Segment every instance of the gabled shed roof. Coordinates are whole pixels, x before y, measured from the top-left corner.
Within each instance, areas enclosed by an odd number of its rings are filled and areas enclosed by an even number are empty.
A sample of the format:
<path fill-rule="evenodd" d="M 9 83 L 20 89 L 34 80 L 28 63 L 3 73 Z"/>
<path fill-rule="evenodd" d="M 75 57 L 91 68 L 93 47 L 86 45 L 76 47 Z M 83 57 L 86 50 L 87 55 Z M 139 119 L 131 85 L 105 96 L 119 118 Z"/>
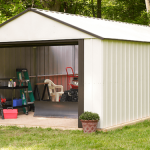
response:
<path fill-rule="evenodd" d="M 80 31 L 84 32 L 97 38 L 104 39 L 109 39 L 126 40 L 133 41 L 150 42 L 150 27 L 148 26 L 133 24 L 120 22 L 103 19 L 89 17 L 76 15 L 72 14 L 57 12 L 45 10 L 30 8 L 21 13 L 7 21 L 1 24 L 0 23 L 0 27 L 11 21 L 16 18 L 29 11 L 31 11 L 39 14 L 59 22 L 76 29 Z"/>

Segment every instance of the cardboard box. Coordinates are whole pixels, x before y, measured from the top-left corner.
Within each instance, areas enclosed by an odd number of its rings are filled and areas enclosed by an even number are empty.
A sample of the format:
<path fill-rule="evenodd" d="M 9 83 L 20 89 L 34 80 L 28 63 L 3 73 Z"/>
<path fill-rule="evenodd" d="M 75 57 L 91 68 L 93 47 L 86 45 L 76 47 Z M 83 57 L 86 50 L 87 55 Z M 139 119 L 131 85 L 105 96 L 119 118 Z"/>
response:
<path fill-rule="evenodd" d="M 16 119 L 18 114 L 18 109 L 3 109 L 4 119 Z"/>

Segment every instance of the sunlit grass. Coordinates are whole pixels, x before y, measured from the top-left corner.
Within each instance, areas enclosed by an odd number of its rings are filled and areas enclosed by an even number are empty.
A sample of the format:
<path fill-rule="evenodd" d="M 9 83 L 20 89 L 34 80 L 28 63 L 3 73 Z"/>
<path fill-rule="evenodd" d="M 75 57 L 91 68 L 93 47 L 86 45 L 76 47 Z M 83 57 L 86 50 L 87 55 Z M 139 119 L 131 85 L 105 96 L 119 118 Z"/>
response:
<path fill-rule="evenodd" d="M 150 121 L 147 120 L 142 123 L 139 123 L 135 125 L 123 127 L 122 129 L 118 129 L 113 131 L 105 132 L 101 132 L 99 131 L 95 133 L 89 134 L 84 134 L 83 131 L 75 130 L 69 131 L 71 130 L 64 130 L 66 131 L 56 129 L 54 130 L 50 128 L 42 129 L 44 128 L 21 128 L 14 126 L 0 126 L 0 150 L 44 150 L 59 149 L 72 150 L 77 149 L 81 150 L 94 149 L 119 149 L 117 150 L 124 149 L 129 149 L 133 150 L 140 149 L 145 149 L 149 150 L 150 148 Z"/>

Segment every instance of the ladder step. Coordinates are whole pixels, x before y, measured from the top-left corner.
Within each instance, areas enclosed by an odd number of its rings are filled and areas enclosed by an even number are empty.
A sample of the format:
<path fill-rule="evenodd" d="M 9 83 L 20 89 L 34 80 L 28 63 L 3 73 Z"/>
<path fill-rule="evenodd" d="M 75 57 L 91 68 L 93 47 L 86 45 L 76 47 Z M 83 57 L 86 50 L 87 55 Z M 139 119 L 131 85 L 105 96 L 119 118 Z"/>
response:
<path fill-rule="evenodd" d="M 24 68 L 19 68 L 15 70 L 17 71 L 15 72 L 26 72 L 28 70 Z"/>
<path fill-rule="evenodd" d="M 28 91 L 28 93 L 32 93 L 32 91 Z M 24 93 L 27 93 L 27 91 L 24 91 Z"/>
<path fill-rule="evenodd" d="M 20 80 L 23 82 L 29 82 L 29 80 Z"/>
<path fill-rule="evenodd" d="M 34 104 L 34 102 L 28 102 L 28 104 Z"/>

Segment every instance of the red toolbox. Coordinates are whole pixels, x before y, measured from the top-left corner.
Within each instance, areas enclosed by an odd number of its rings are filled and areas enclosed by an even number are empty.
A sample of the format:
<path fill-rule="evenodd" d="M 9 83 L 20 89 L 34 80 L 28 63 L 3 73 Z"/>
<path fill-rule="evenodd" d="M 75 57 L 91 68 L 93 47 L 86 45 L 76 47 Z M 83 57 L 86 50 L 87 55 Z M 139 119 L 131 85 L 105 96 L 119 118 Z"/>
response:
<path fill-rule="evenodd" d="M 16 119 L 18 114 L 18 109 L 8 108 L 7 109 L 3 109 L 4 119 Z"/>

